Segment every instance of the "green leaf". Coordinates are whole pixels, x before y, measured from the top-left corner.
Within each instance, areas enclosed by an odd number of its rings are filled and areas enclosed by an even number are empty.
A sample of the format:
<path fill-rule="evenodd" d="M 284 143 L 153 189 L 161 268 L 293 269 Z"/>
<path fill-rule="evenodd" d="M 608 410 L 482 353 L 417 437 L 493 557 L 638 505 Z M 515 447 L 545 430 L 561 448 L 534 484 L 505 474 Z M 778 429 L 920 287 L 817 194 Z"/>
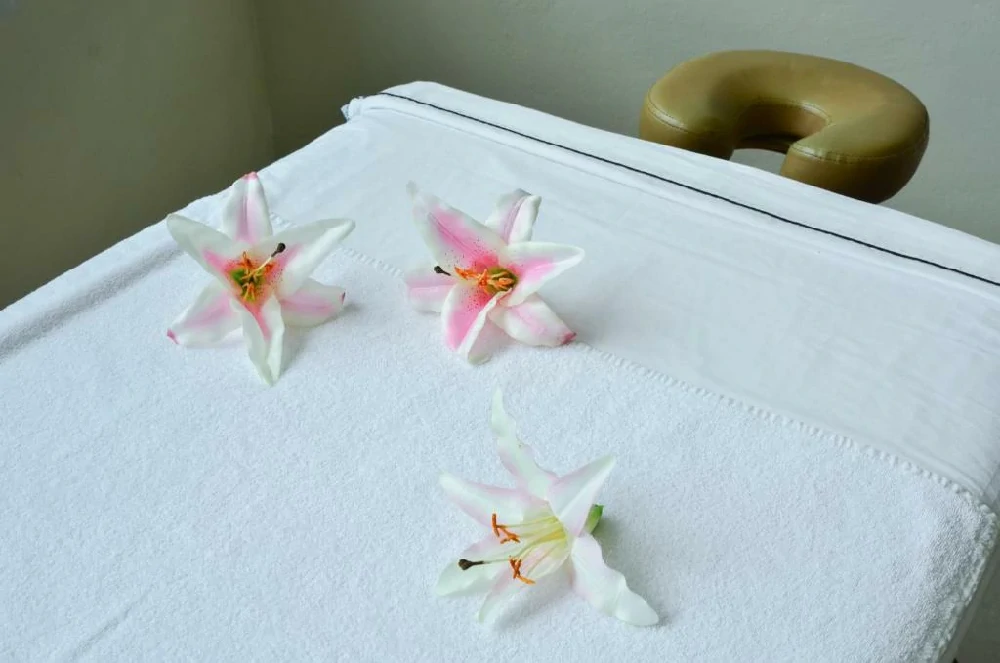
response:
<path fill-rule="evenodd" d="M 584 531 L 588 533 L 592 533 L 602 518 L 604 505 L 594 504 L 591 508 L 584 526 Z"/>

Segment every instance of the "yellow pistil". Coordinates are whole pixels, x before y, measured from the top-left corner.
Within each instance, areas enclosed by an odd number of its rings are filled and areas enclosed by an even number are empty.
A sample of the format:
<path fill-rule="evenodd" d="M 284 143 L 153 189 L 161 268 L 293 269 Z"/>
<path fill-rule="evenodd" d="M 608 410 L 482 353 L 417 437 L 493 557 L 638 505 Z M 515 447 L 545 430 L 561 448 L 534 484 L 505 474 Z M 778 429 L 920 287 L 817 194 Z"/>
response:
<path fill-rule="evenodd" d="M 484 269 L 480 272 L 455 267 L 455 273 L 461 279 L 474 282 L 487 293 L 491 295 L 507 292 L 514 288 L 518 280 L 516 275 L 506 268 L 498 267 Z"/>

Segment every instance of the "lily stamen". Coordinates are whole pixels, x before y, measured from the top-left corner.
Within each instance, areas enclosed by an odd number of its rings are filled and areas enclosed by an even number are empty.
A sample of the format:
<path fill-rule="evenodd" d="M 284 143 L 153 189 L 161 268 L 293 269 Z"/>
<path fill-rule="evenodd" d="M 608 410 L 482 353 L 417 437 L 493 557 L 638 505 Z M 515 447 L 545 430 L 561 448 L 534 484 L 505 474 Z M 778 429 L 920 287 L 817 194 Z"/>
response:
<path fill-rule="evenodd" d="M 521 569 L 523 562 L 522 558 L 511 557 L 506 560 L 511 567 L 513 573 L 512 578 L 520 581 L 526 584 L 531 585 L 535 584 L 534 580 L 523 575 Z M 494 560 L 492 561 L 459 559 L 458 566 L 464 571 L 476 566 L 487 564 L 497 563 L 504 560 Z"/>
<path fill-rule="evenodd" d="M 457 277 L 467 281 L 474 281 L 476 285 L 491 295 L 508 292 L 514 288 L 518 280 L 516 275 L 508 269 L 499 267 L 484 269 L 480 272 L 470 269 L 455 267 Z"/>
<path fill-rule="evenodd" d="M 267 284 L 268 277 L 273 267 L 272 262 L 275 257 L 286 250 L 286 246 L 283 242 L 278 245 L 266 260 L 258 266 L 254 266 L 254 261 L 246 251 L 243 252 L 237 264 L 237 268 L 229 273 L 240 289 L 240 297 L 247 302 L 253 302 L 262 294 Z"/>
<path fill-rule="evenodd" d="M 501 544 L 509 542 L 520 543 L 519 537 L 508 529 L 507 527 L 497 522 L 497 514 L 493 513 L 491 518 L 492 528 L 495 536 L 500 539 Z"/>
<path fill-rule="evenodd" d="M 267 260 L 254 270 L 253 272 L 255 275 L 260 272 L 264 270 L 267 265 L 279 254 L 283 252 L 286 248 L 286 245 L 283 243 L 279 243 L 275 249 L 270 255 Z"/>
<path fill-rule="evenodd" d="M 510 558 L 509 562 L 513 572 L 513 579 L 521 581 L 526 584 L 531 585 L 535 584 L 535 581 L 522 575 L 521 572 L 521 567 L 523 560 L 514 558 Z"/>
<path fill-rule="evenodd" d="M 458 561 L 458 565 L 463 571 L 475 566 L 482 565 L 488 563 L 485 561 L 472 561 L 465 559 L 461 559 Z"/>

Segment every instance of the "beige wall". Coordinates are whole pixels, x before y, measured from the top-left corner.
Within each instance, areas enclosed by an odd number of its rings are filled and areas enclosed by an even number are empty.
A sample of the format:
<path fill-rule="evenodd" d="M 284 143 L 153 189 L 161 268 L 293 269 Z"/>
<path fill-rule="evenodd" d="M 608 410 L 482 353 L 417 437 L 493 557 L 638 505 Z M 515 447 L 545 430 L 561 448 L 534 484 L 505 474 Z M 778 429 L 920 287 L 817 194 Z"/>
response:
<path fill-rule="evenodd" d="M 272 159 L 270 122 L 250 1 L 246 0 L 21 0 L 12 12 L 0 13 L 0 218 L 4 243 L 0 271 L 0 307 L 193 199 L 224 187 L 246 170 L 265 165 Z"/>
<path fill-rule="evenodd" d="M 853 61 L 886 73 L 913 89 L 931 109 L 932 145 L 914 181 L 889 204 L 905 211 L 1000 241 L 1000 158 L 990 122 L 1000 103 L 1000 86 L 992 85 L 1000 58 L 1000 4 L 974 0 L 916 5 L 906 0 L 811 3 L 794 0 L 681 2 L 656 0 L 506 0 L 502 2 L 451 0 L 174 0 L 170 2 L 95 0 L 0 0 L 0 221 L 8 246 L 18 246 L 0 264 L 0 301 L 2 305 L 199 195 L 223 188 L 238 175 L 302 144 L 340 121 L 339 107 L 353 96 L 415 79 L 433 80 L 622 133 L 634 133 L 638 109 L 646 87 L 674 63 L 717 49 L 763 47 L 806 52 Z M 738 159 L 776 169 L 778 160 L 743 154 Z"/>
<path fill-rule="evenodd" d="M 351 27 L 343 8 L 347 3 L 341 0 L 260 0 L 255 3 L 264 62 L 264 73 L 274 126 L 274 140 L 278 153 L 283 154 L 301 146 L 342 120 L 339 108 L 349 98 L 350 90 L 359 89 L 360 62 L 366 54 L 355 50 Z"/>
<path fill-rule="evenodd" d="M 702 0 L 698 3 L 684 0 L 369 0 L 343 3 L 291 0 L 281 3 L 258 0 L 258 6 L 270 5 L 274 25 L 267 24 L 269 52 L 310 89 L 272 95 L 278 151 L 286 151 L 339 121 L 337 107 L 350 96 L 417 79 L 434 80 L 503 100 L 524 104 L 609 130 L 634 134 L 639 106 L 648 86 L 674 64 L 709 51 L 738 48 L 767 48 L 804 52 L 856 62 L 891 76 L 912 89 L 930 109 L 933 135 L 925 160 L 913 181 L 889 205 L 913 214 L 1000 241 L 1000 143 L 991 129 L 1000 100 L 997 69 L 1000 65 L 1000 3 L 981 0 L 958 0 L 950 3 L 903 0 L 825 2 L 794 0 Z M 352 51 L 356 67 L 347 78 L 328 61 L 342 59 Z M 775 170 L 780 160 L 749 154 L 736 157 Z"/>

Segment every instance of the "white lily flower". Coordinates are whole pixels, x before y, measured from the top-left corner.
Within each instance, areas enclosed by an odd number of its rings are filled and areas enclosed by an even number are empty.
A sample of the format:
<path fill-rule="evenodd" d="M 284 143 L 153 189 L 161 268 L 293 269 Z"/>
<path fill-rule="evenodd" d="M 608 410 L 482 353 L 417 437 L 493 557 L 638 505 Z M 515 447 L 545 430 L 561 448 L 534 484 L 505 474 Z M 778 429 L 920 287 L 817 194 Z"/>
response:
<path fill-rule="evenodd" d="M 536 293 L 545 283 L 581 261 L 584 255 L 582 249 L 565 245 L 530 241 L 541 198 L 519 190 L 502 197 L 484 225 L 429 194 L 422 193 L 411 182 L 407 188 L 413 201 L 415 222 L 438 265 L 406 275 L 408 298 L 415 309 L 442 313 L 444 338 L 448 347 L 474 363 L 487 359 L 484 339 L 492 329 L 498 328 L 516 340 L 530 345 L 559 346 L 571 340 L 576 336 Z"/>
<path fill-rule="evenodd" d="M 167 217 L 166 226 L 177 243 L 215 279 L 203 289 L 195 301 L 170 327 L 167 334 L 176 344 L 187 346 L 213 345 L 241 326 L 251 361 L 265 382 L 272 385 L 279 377 L 285 325 L 309 327 L 329 319 L 342 309 L 346 292 L 339 287 L 322 284 L 308 277 L 313 270 L 355 226 L 350 220 L 328 220 L 295 227 L 273 236 L 267 200 L 256 173 L 250 173 L 235 183 L 223 211 L 222 232 L 177 214 Z"/>
<path fill-rule="evenodd" d="M 484 538 L 465 550 L 458 561 L 448 565 L 439 578 L 436 588 L 438 595 L 449 595 L 489 589 L 478 615 L 480 621 L 491 621 L 502 606 L 522 589 L 528 588 L 559 569 L 568 567 L 573 590 L 597 608 L 627 623 L 643 626 L 655 624 L 659 618 L 645 600 L 630 590 L 623 575 L 605 565 L 600 545 L 591 533 L 602 515 L 603 507 L 593 503 L 614 464 L 614 459 L 605 456 L 561 478 L 538 466 L 530 448 L 518 439 L 515 422 L 505 412 L 499 389 L 493 399 L 491 428 L 497 439 L 500 460 L 515 479 L 517 488 L 510 489 L 469 482 L 449 474 L 442 475 L 441 484 L 450 499 L 463 511 L 485 527 L 488 533 Z"/>

